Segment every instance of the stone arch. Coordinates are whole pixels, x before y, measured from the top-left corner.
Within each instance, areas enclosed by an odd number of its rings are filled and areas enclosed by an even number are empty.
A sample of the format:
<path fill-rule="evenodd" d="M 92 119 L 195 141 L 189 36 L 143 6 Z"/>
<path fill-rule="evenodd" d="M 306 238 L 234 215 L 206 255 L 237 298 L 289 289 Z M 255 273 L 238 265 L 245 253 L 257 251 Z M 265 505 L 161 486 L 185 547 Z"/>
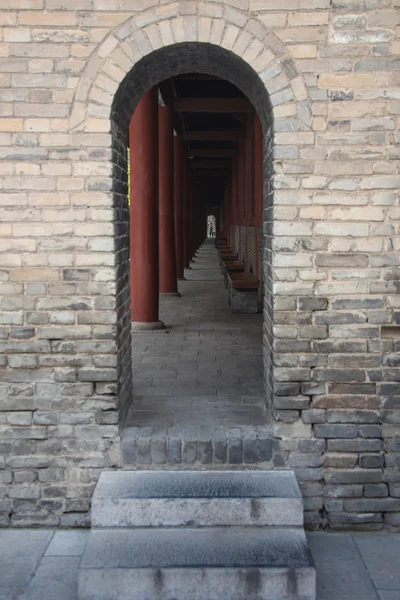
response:
<path fill-rule="evenodd" d="M 109 119 L 114 96 L 121 82 L 140 60 L 157 50 L 181 43 L 194 42 L 214 45 L 230 52 L 250 66 L 267 89 L 271 100 L 274 123 L 284 118 L 276 108 L 291 101 L 295 106 L 295 115 L 299 120 L 299 130 L 311 129 L 311 114 L 306 86 L 290 54 L 277 36 L 268 30 L 261 21 L 251 17 L 246 13 L 219 3 L 209 3 L 196 7 L 197 13 L 189 15 L 185 14 L 184 4 L 172 3 L 136 13 L 111 32 L 90 57 L 77 87 L 70 115 L 69 128 L 71 132 L 83 131 L 100 132 L 110 131 L 104 121 Z"/>
<path fill-rule="evenodd" d="M 110 134 L 110 144 L 112 155 L 108 189 L 113 196 L 115 238 L 118 390 L 120 413 L 119 422 L 123 423 L 132 393 L 130 326 L 129 241 L 129 218 L 127 202 L 127 146 L 129 121 L 138 102 L 147 91 L 167 78 L 180 74 L 198 72 L 218 76 L 236 85 L 252 102 L 260 118 L 264 134 L 264 234 L 265 288 L 264 305 L 271 318 L 264 322 L 265 356 L 265 384 L 269 395 L 273 398 L 272 321 L 273 309 L 272 283 L 273 186 L 281 187 L 280 178 L 284 177 L 282 163 L 290 162 L 286 152 L 287 146 L 281 149 L 274 139 L 274 131 L 304 132 L 311 129 L 311 113 L 305 84 L 293 60 L 277 37 L 266 29 L 263 24 L 246 13 L 218 3 L 196 4 L 196 14 L 184 14 L 187 3 L 172 3 L 148 10 L 137 12 L 109 34 L 90 58 L 77 87 L 70 115 L 69 128 L 72 136 Z"/>

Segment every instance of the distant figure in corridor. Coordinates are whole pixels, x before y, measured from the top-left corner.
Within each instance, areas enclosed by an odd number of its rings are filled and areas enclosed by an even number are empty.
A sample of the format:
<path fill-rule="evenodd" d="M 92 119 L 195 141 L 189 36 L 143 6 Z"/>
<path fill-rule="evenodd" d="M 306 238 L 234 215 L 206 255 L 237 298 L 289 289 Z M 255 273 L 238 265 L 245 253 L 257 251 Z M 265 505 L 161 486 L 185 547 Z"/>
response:
<path fill-rule="evenodd" d="M 216 220 L 215 216 L 211 215 L 210 214 L 207 218 L 207 238 L 211 238 L 215 237 L 216 233 Z"/>

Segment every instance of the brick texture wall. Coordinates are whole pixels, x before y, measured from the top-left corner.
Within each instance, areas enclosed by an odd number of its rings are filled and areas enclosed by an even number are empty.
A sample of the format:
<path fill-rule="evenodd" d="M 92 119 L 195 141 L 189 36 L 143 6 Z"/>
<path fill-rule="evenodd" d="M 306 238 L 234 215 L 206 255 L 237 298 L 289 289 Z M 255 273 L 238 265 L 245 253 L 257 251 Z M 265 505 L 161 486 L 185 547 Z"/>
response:
<path fill-rule="evenodd" d="M 294 467 L 306 499 L 307 520 L 312 524 L 340 528 L 376 529 L 400 526 L 400 385 L 399 216 L 400 0 L 225 0 L 221 1 L 109 0 L 2 0 L 0 8 L 0 256 L 0 409 L 0 524 L 85 525 L 92 490 L 101 469 L 120 465 L 119 432 L 130 391 L 128 272 L 127 268 L 126 145 L 127 122 L 142 94 L 166 77 L 193 70 L 226 77 L 246 93 L 260 115 L 265 138 L 265 178 L 263 238 L 265 385 L 274 418 L 275 467 Z"/>

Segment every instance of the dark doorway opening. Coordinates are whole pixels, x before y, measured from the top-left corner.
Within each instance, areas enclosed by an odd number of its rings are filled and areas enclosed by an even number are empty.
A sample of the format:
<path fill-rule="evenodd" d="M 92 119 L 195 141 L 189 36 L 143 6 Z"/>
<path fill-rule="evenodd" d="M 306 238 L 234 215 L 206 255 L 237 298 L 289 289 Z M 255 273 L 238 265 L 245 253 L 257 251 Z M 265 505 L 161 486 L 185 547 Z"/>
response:
<path fill-rule="evenodd" d="M 127 355 L 133 351 L 132 377 L 120 377 L 126 383 L 121 406 L 124 457 L 127 464 L 217 462 L 231 464 L 266 462 L 270 446 L 259 441 L 270 439 L 265 388 L 269 363 L 263 361 L 263 315 L 233 315 L 229 309 L 214 240 L 201 244 L 207 237 L 207 217 L 212 206 L 215 219 L 215 233 L 224 238 L 247 274 L 258 278 L 261 290 L 266 289 L 263 262 L 266 239 L 262 232 L 263 210 L 272 199 L 264 196 L 271 193 L 271 186 L 263 186 L 265 166 L 271 163 L 271 111 L 265 89 L 255 73 L 244 63 L 229 52 L 203 44 L 185 44 L 187 67 L 178 64 L 170 48 L 155 53 L 165 65 L 170 59 L 170 78 L 157 81 L 154 71 L 160 69 L 155 56 L 148 70 L 129 74 L 129 81 L 124 81 L 114 103 L 116 142 L 116 200 L 122 208 L 117 225 L 117 239 L 121 242 L 121 310 L 120 368 L 127 367 Z M 126 125 L 140 99 L 151 89 L 138 78 L 140 74 L 158 88 L 161 103 L 174 105 L 174 131 L 181 137 L 187 162 L 188 193 L 191 199 L 188 227 L 190 255 L 185 271 L 185 280 L 179 284 L 180 297 L 160 298 L 160 316 L 167 328 L 161 331 L 133 333 L 132 348 L 127 348 L 129 294 L 135 292 L 135 282 L 126 277 L 129 260 L 129 238 L 126 223 L 126 190 L 124 158 L 128 141 Z M 256 155 L 257 125 L 261 144 L 261 163 L 257 179 L 254 167 Z M 218 458 L 218 439 L 223 440 L 225 458 Z M 213 52 L 219 55 L 226 68 L 222 68 Z M 140 96 L 133 83 L 141 90 Z"/>

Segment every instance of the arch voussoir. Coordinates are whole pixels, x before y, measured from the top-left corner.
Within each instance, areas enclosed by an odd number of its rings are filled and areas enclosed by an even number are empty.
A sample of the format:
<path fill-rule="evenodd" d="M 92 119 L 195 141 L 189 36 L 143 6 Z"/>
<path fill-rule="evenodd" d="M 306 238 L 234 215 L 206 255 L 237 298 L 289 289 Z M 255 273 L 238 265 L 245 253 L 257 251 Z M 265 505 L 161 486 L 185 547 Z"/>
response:
<path fill-rule="evenodd" d="M 310 127 L 310 114 L 306 86 L 291 57 L 280 40 L 262 23 L 239 8 L 235 2 L 227 3 L 199 4 L 195 11 L 189 12 L 180 4 L 172 3 L 147 9 L 131 16 L 112 31 L 103 41 L 96 52 L 89 60 L 77 89 L 70 117 L 69 126 L 71 131 L 85 131 L 85 118 L 92 117 L 104 118 L 107 107 L 111 111 L 116 86 L 141 59 L 153 52 L 172 45 L 191 42 L 213 44 L 231 52 L 248 64 L 258 75 L 268 91 L 273 111 L 279 106 L 292 103 L 296 106 L 296 112 L 304 127 Z M 104 82 L 109 81 L 108 88 Z"/>

